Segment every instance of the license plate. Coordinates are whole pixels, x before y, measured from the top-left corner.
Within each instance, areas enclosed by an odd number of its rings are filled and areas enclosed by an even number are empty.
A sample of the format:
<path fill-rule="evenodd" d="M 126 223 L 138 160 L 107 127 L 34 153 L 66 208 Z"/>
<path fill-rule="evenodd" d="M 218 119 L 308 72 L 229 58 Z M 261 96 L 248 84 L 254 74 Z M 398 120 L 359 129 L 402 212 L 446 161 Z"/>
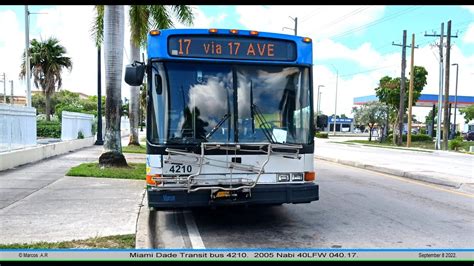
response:
<path fill-rule="evenodd" d="M 226 198 L 231 196 L 230 191 L 218 191 L 215 196 L 215 198 Z"/>
<path fill-rule="evenodd" d="M 164 164 L 164 166 L 163 170 L 164 174 L 170 174 L 187 175 L 191 174 L 195 171 L 193 171 L 193 167 L 192 165 L 180 164 Z"/>

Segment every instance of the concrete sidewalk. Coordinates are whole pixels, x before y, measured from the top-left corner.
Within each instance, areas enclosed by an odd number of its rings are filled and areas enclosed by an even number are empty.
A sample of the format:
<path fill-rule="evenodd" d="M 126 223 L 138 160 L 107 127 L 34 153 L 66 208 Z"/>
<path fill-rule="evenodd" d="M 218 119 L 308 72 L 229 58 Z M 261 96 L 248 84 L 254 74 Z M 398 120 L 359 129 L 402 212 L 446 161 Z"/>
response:
<path fill-rule="evenodd" d="M 323 139 L 315 138 L 315 158 L 335 162 L 356 167 L 423 181 L 436 184 L 459 188 L 473 189 L 474 182 L 474 156 L 467 154 L 443 151 L 426 151 L 373 147 L 354 144 L 332 143 L 335 142 L 342 142 L 347 139 L 335 137 L 330 139 Z"/>
<path fill-rule="evenodd" d="M 105 178 L 73 177 L 64 176 L 71 167 L 81 163 L 97 161 L 102 151 L 103 146 L 90 146 L 76 151 L 12 169 L 0 172 L 0 244 L 17 243 L 30 243 L 43 241 L 52 242 L 112 235 L 135 234 L 137 217 L 144 195 L 144 181 Z M 145 154 L 125 154 L 128 162 L 145 162 Z M 123 138 L 122 142 L 126 145 L 128 138 Z"/>

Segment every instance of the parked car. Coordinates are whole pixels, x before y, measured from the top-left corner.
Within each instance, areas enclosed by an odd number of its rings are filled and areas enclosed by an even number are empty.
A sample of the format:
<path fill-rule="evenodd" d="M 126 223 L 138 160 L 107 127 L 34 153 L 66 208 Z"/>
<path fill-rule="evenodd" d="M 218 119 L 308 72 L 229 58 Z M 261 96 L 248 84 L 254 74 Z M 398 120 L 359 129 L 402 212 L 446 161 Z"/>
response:
<path fill-rule="evenodd" d="M 464 134 L 464 139 L 468 141 L 474 141 L 474 131 L 470 131 Z"/>

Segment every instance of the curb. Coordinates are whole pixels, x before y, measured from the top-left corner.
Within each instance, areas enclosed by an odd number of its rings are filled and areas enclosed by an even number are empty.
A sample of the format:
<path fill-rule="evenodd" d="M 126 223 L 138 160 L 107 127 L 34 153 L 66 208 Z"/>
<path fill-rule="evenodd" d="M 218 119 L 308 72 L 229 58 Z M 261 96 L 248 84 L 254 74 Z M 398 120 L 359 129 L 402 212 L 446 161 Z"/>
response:
<path fill-rule="evenodd" d="M 360 163 L 355 161 L 344 160 L 316 155 L 315 156 L 316 159 L 337 163 L 354 167 L 373 171 L 403 177 L 435 184 L 440 185 L 451 187 L 458 189 L 464 184 L 462 183 L 451 181 L 435 178 L 431 176 L 423 174 L 407 172 L 402 170 L 395 169 L 373 165 Z"/>

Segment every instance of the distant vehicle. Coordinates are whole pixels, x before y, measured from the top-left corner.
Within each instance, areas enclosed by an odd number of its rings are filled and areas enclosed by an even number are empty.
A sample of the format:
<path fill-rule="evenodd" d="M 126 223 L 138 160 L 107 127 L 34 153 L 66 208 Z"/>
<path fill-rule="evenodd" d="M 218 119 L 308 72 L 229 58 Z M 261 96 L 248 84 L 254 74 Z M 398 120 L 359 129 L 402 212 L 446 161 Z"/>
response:
<path fill-rule="evenodd" d="M 464 138 L 465 140 L 470 141 L 474 141 L 474 131 L 470 131 L 466 133 L 465 132 Z"/>

